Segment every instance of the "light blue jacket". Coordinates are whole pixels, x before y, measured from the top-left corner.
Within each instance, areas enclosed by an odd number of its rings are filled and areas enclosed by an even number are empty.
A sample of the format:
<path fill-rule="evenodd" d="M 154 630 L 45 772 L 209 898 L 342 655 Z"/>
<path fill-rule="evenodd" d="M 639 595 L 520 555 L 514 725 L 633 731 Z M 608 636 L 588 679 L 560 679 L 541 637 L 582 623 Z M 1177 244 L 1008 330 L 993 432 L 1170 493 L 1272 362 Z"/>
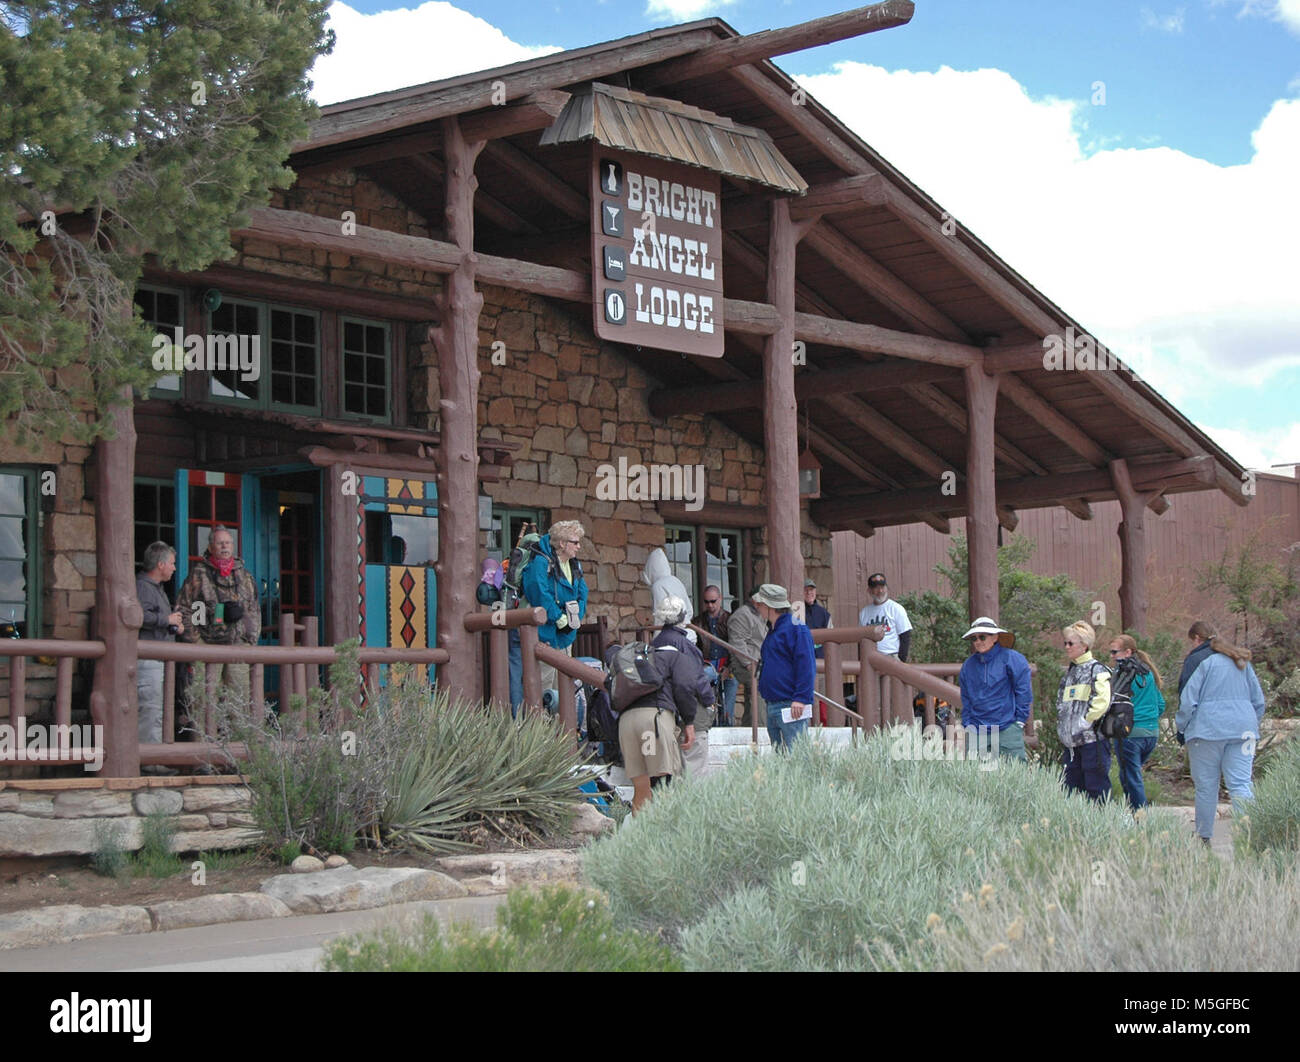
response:
<path fill-rule="evenodd" d="M 1197 667 L 1181 693 L 1180 705 L 1175 721 L 1176 728 L 1188 739 L 1198 738 L 1210 740 L 1239 740 L 1249 737 L 1259 738 L 1259 724 L 1265 712 L 1265 699 L 1259 682 L 1251 664 L 1239 669 L 1229 656 L 1212 651 Z"/>

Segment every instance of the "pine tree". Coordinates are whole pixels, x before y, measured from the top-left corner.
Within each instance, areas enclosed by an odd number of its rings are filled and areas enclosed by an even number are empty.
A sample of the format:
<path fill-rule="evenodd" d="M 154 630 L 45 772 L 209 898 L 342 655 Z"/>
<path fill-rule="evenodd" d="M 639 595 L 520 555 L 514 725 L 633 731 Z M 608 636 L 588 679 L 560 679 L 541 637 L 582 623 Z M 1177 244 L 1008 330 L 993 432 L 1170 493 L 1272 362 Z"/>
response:
<path fill-rule="evenodd" d="M 293 175 L 283 162 L 315 113 L 306 75 L 316 57 L 332 49 L 334 35 L 325 28 L 327 0 L 159 0 L 152 2 L 0 1 L 0 272 L 0 414 L 3 436 L 23 440 L 33 433 L 73 433 L 88 440 L 105 431 L 105 413 L 127 386 L 147 387 L 153 380 L 151 337 L 132 309 L 133 293 L 148 254 L 164 268 L 192 271 L 231 256 L 228 232 L 246 222 L 245 209 L 266 203 L 273 188 L 289 186 Z"/>

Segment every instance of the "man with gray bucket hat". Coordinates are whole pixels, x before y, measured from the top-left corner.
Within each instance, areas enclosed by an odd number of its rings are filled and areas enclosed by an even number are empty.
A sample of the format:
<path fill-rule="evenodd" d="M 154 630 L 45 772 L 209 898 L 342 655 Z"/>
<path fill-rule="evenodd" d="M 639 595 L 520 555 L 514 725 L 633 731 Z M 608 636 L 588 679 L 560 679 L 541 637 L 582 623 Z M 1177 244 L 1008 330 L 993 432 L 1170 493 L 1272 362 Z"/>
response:
<path fill-rule="evenodd" d="M 816 672 L 814 646 L 810 630 L 805 622 L 794 622 L 786 589 L 776 584 L 762 584 L 753 595 L 753 604 L 763 619 L 772 624 L 772 630 L 763 641 L 760 653 L 759 692 L 766 702 L 768 734 L 775 750 L 786 748 L 801 734 L 806 733 L 812 713 Z"/>

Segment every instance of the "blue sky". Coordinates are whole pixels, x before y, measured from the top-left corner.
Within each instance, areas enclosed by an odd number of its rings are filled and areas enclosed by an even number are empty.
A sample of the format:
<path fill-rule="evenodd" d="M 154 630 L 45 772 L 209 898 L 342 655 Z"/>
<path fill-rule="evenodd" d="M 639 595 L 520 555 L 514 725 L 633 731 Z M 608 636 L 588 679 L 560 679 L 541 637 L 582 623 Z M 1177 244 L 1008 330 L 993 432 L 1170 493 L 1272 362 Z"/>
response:
<path fill-rule="evenodd" d="M 1065 3 L 1019 0 L 919 0 L 909 25 L 776 59 L 777 63 L 1054 301 L 1137 368 L 1145 378 L 1240 460 L 1254 467 L 1300 460 L 1300 222 L 1295 201 L 1300 185 L 1300 0 L 1207 0 Z M 729 0 L 589 0 L 432 2 L 402 14 L 380 0 L 355 0 L 332 9 L 341 47 L 317 66 L 317 98 L 326 102 L 461 73 L 715 14 L 743 33 L 800 22 L 849 7 L 853 0 Z"/>

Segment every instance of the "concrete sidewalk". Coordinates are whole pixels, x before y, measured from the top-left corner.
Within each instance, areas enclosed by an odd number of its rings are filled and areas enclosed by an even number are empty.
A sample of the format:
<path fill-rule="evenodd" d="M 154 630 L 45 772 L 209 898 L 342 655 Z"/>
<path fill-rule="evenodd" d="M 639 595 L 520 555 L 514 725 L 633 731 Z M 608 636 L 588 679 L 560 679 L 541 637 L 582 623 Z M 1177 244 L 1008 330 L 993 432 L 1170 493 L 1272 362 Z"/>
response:
<path fill-rule="evenodd" d="M 361 911 L 284 917 L 124 936 L 106 936 L 49 946 L 0 951 L 0 971 L 11 972 L 277 972 L 318 970 L 325 942 L 342 935 L 418 919 L 430 912 L 445 926 L 455 921 L 487 926 L 495 924 L 495 913 L 505 895 L 414 902 Z"/>

